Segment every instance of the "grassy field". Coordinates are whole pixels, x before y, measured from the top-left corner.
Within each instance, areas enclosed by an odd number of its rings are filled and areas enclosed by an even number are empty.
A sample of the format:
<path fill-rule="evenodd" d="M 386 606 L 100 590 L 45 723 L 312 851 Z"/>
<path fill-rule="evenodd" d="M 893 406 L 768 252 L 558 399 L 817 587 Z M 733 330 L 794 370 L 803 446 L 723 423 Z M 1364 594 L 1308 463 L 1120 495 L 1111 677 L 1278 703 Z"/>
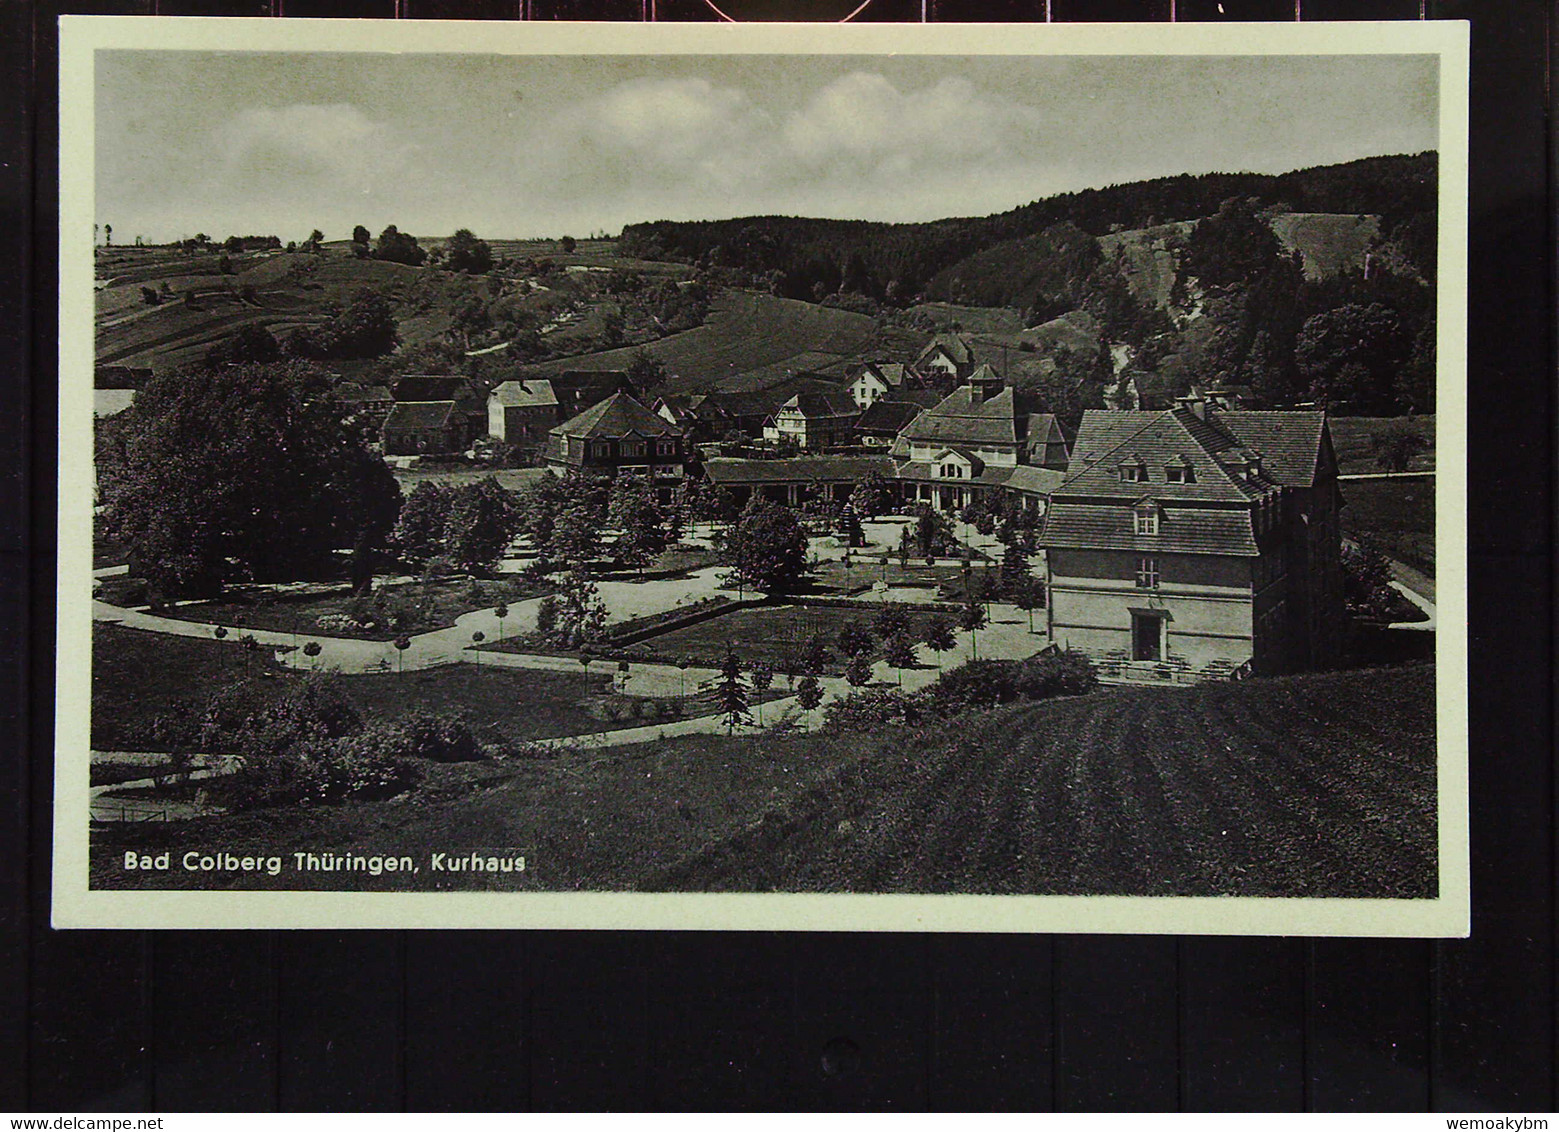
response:
<path fill-rule="evenodd" d="M 1435 477 L 1348 480 L 1341 485 L 1345 503 L 1341 516 L 1343 530 L 1362 539 L 1388 555 L 1433 576 L 1435 569 Z"/>
<path fill-rule="evenodd" d="M 876 337 L 875 322 L 870 317 L 763 294 L 727 290 L 715 298 L 705 325 L 646 344 L 647 351 L 664 362 L 673 378 L 664 389 L 671 394 L 712 383 L 728 389 L 757 388 L 764 382 L 749 375 L 761 370 L 770 382 L 783 376 L 786 369 L 813 369 L 830 361 L 840 362 L 870 351 Z M 534 367 L 537 371 L 625 368 L 639 347 L 626 348 L 553 360 Z"/>
<path fill-rule="evenodd" d="M 1382 471 L 1371 446 L 1372 437 L 1385 428 L 1408 427 L 1425 439 L 1428 447 L 1422 454 L 1413 458 L 1409 465 L 1409 471 L 1432 471 L 1435 466 L 1435 418 L 1433 414 L 1407 418 L 1330 417 L 1328 422 L 1341 474 L 1374 474 Z"/>
<path fill-rule="evenodd" d="M 1428 897 L 1436 891 L 1433 668 L 1420 666 L 1207 686 L 1187 691 L 1116 691 L 977 714 L 923 729 L 889 729 L 878 735 L 695 736 L 538 762 L 503 762 L 432 768 L 422 788 L 399 798 L 357 805 L 278 810 L 202 820 L 198 840 L 244 851 L 341 850 L 426 854 L 501 847 L 524 848 L 531 866 L 523 877 L 429 874 L 361 880 L 364 888 L 527 887 L 554 889 L 768 890 L 1398 897 Z M 92 837 L 94 885 L 188 885 L 184 875 L 151 878 L 118 870 L 115 857 L 129 844 L 149 850 L 189 843 L 192 831 L 177 823 L 104 829 Z M 234 886 L 331 887 L 332 877 L 288 872 L 279 878 L 235 876 Z"/>
<path fill-rule="evenodd" d="M 605 708 L 613 676 L 601 664 L 593 674 L 508 669 L 461 664 L 415 672 L 343 676 L 345 691 L 367 718 L 398 719 L 420 708 L 463 718 L 485 743 L 580 734 L 645 724 L 644 719 L 611 720 Z M 94 626 L 92 744 L 96 750 L 147 750 L 144 728 L 160 713 L 199 708 L 212 693 L 235 682 L 253 685 L 266 697 L 282 695 L 304 675 L 278 665 L 266 650 L 246 655 L 238 644 L 169 636 L 97 622 Z"/>

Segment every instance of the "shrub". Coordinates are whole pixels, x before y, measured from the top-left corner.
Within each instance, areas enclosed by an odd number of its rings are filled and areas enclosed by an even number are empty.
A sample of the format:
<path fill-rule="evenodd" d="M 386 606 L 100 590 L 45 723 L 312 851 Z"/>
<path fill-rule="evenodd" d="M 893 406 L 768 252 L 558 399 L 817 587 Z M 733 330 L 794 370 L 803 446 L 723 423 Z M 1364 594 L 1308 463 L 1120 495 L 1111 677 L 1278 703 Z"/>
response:
<path fill-rule="evenodd" d="M 464 721 L 442 717 L 430 712 L 418 710 L 402 720 L 400 725 L 409 744 L 408 754 L 413 757 L 440 762 L 473 761 L 484 757 L 481 745 Z"/>
<path fill-rule="evenodd" d="M 1041 699 L 1064 695 L 1069 696 L 1086 694 L 1098 688 L 1097 672 L 1091 660 L 1084 654 L 1069 650 L 1063 650 L 1030 659 L 1020 663 L 1016 686 L 1024 698 Z"/>

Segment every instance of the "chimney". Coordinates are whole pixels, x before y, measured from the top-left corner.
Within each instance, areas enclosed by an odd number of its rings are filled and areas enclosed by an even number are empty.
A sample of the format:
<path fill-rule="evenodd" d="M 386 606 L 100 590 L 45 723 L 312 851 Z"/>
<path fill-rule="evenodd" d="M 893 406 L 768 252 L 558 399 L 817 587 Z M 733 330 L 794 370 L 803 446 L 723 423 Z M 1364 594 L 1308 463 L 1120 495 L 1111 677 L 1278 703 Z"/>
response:
<path fill-rule="evenodd" d="M 1207 399 L 1199 395 L 1186 395 L 1177 398 L 1175 404 L 1177 409 L 1187 410 L 1199 419 L 1206 420 Z"/>

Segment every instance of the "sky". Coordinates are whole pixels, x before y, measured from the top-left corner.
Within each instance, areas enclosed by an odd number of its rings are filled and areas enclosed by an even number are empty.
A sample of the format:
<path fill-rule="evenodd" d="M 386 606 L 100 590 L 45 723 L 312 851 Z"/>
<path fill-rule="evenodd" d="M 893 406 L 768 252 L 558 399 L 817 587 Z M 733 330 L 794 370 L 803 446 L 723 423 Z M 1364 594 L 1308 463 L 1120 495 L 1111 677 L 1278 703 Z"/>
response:
<path fill-rule="evenodd" d="M 114 225 L 115 242 L 161 242 L 195 234 L 271 234 L 301 241 L 316 226 L 330 239 L 347 238 L 356 224 L 438 238 L 462 227 L 491 238 L 585 236 L 639 221 L 779 214 L 904 221 L 990 214 L 1060 192 L 1185 172 L 1279 172 L 1362 157 L 1436 149 L 1436 58 L 1429 56 L 1270 57 L 536 56 L 107 51 L 96 56 L 96 220 Z"/>

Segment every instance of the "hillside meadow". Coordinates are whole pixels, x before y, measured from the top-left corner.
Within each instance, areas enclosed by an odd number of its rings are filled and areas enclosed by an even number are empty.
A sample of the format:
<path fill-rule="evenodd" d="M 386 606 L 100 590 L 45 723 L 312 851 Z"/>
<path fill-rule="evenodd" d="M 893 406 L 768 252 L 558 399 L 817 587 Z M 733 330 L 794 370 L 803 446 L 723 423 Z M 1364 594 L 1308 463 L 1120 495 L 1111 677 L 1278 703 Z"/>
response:
<path fill-rule="evenodd" d="M 422 874 L 412 885 L 583 889 L 1292 896 L 1424 898 L 1437 891 L 1434 667 L 1419 665 L 1162 690 L 1103 691 L 1082 698 L 1000 708 L 921 728 L 887 728 L 876 734 L 701 735 L 532 761 L 432 766 L 422 786 L 396 798 L 363 804 L 262 810 L 186 823 L 101 828 L 93 833 L 93 884 L 103 886 L 147 885 L 145 875 L 120 871 L 115 862 L 128 846 L 147 851 L 198 843 L 242 852 L 369 851 L 423 855 L 482 847 L 524 847 L 531 865 L 522 878 Z M 329 886 L 328 873 L 228 879 L 233 885 Z M 406 887 L 404 876 L 361 879 L 364 888 Z M 189 883 L 176 870 L 154 884 Z"/>

